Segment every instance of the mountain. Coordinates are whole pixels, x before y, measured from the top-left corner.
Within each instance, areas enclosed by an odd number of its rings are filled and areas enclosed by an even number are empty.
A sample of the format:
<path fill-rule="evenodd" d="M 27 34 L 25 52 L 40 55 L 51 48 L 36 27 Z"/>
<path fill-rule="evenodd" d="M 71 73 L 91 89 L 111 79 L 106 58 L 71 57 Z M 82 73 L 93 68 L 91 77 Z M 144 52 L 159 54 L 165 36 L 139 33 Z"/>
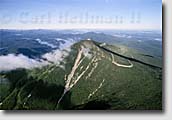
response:
<path fill-rule="evenodd" d="M 7 72 L 0 72 L 1 89 L 2 89 L 0 93 L 1 97 L 0 105 L 1 109 L 28 109 L 26 110 L 34 109 L 56 110 L 60 109 L 77 110 L 84 109 L 82 110 L 95 109 L 102 110 L 100 109 L 119 110 L 162 110 L 162 75 L 161 60 L 157 56 L 153 56 L 126 46 L 117 44 L 109 44 L 102 42 L 98 42 L 91 40 L 82 40 L 72 45 L 68 55 L 63 58 L 65 59 L 58 64 L 52 63 L 45 66 L 32 69 L 18 69 Z"/>

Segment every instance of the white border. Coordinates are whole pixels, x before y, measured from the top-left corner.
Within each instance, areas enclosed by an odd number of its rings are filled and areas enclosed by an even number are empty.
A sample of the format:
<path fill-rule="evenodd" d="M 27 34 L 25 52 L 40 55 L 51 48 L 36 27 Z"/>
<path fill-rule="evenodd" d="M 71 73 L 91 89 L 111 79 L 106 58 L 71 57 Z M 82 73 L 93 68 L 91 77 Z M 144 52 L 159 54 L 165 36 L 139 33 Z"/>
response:
<path fill-rule="evenodd" d="M 163 0 L 163 5 L 164 3 L 163 9 L 165 13 L 163 15 L 164 19 L 163 23 L 164 23 L 163 29 L 164 43 L 163 41 L 164 47 L 163 51 L 165 52 L 164 57 L 164 69 L 163 67 L 164 73 L 164 77 L 163 81 L 164 85 L 164 106 L 164 112 L 155 113 L 155 112 L 146 113 L 134 112 L 128 112 L 130 113 L 124 112 L 97 112 L 96 113 L 86 112 L 87 113 L 81 112 L 54 112 L 51 111 L 47 112 L 38 112 L 40 113 L 35 112 L 29 113 L 25 112 L 11 113 L 7 113 L 3 111 L 0 111 L 0 120 L 11 120 L 9 119 L 16 120 L 41 120 L 45 120 L 49 119 L 54 120 L 60 119 L 61 120 L 88 120 L 92 119 L 99 120 L 145 120 L 172 120 L 172 71 L 172 23 L 172 0 Z"/>

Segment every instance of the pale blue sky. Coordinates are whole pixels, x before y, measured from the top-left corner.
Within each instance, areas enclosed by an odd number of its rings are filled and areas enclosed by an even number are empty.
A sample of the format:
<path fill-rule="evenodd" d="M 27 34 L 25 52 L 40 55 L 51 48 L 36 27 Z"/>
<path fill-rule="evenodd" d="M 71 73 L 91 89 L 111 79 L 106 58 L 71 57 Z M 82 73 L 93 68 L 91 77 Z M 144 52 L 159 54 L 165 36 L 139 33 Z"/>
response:
<path fill-rule="evenodd" d="M 40 29 L 38 28 L 47 29 L 69 29 L 76 28 L 81 29 L 87 28 L 117 29 L 158 29 L 158 30 L 162 29 L 162 0 L 0 0 L 0 28 L 15 29 Z"/>

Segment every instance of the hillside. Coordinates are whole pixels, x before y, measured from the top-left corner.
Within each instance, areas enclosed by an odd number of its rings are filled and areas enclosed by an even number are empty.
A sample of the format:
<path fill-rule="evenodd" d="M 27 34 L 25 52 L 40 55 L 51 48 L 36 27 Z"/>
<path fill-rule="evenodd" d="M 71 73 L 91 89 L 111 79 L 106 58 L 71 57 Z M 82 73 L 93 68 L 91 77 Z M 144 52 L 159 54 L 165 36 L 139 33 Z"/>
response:
<path fill-rule="evenodd" d="M 133 109 L 134 110 L 162 110 L 162 75 L 161 62 L 158 58 L 143 53 L 131 48 L 125 46 L 115 45 L 116 44 L 110 45 L 96 42 L 89 40 L 84 40 L 76 43 L 72 46 L 70 52 L 68 56 L 63 59 L 65 60 L 58 65 L 53 63 L 49 65 L 45 66 L 41 68 L 35 68 L 30 70 L 22 69 L 18 69 L 8 72 L 4 72 L 0 73 L 1 86 L 1 90 L 0 94 L 1 98 L 0 103 L 0 108 L 3 109 L 52 109 L 104 109 L 127 110 Z M 158 67 L 153 67 L 149 65 L 157 66 Z M 142 63 L 144 63 L 150 64 L 148 65 Z M 118 53 L 114 54 L 113 52 Z"/>

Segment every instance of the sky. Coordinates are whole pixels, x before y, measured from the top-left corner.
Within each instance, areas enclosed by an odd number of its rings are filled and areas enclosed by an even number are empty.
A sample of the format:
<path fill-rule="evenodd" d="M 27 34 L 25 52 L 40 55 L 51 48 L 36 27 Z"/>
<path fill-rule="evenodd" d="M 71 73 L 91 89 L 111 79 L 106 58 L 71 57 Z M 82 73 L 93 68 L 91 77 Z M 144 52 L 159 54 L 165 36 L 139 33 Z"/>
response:
<path fill-rule="evenodd" d="M 3 29 L 121 29 L 128 30 L 132 29 L 137 30 L 137 29 L 150 30 L 162 30 L 162 0 L 0 0 L 0 28 Z"/>

